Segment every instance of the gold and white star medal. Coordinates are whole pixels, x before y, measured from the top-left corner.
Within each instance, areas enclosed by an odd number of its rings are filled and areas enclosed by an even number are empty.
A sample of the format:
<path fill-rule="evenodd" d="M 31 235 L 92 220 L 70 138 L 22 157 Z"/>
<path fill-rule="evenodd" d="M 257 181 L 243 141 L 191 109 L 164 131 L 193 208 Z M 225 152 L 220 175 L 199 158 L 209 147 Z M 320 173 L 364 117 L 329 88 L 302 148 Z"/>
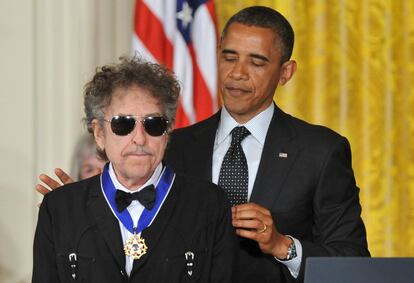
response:
<path fill-rule="evenodd" d="M 136 234 L 136 229 L 134 229 L 134 233 L 128 240 L 124 246 L 124 249 L 125 255 L 132 257 L 135 260 L 137 260 L 147 253 L 148 248 L 145 243 L 145 240 L 141 236 Z"/>

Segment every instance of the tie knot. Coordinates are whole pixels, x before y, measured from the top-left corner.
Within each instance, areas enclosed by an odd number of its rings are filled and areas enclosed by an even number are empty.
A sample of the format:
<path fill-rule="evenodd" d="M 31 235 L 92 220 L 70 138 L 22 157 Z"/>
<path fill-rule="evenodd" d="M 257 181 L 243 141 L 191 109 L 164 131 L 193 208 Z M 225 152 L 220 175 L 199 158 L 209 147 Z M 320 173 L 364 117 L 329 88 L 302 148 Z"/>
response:
<path fill-rule="evenodd" d="M 234 128 L 233 129 L 231 133 L 232 133 L 232 138 L 231 145 L 240 144 L 242 140 L 246 137 L 251 134 L 248 129 L 243 126 L 238 126 Z"/>

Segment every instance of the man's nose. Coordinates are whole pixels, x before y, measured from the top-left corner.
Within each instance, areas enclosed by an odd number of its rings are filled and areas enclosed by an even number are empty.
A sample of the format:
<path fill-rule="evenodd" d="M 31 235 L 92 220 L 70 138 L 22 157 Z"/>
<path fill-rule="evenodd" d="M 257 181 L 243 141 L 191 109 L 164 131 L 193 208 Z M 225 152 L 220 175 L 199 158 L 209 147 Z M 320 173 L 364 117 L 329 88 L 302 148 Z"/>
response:
<path fill-rule="evenodd" d="M 136 124 L 134 131 L 132 133 L 132 140 L 135 144 L 140 145 L 144 145 L 146 141 L 146 136 L 147 134 L 142 123 L 139 121 L 137 121 Z"/>
<path fill-rule="evenodd" d="M 233 79 L 238 80 L 244 80 L 248 79 L 249 76 L 248 75 L 247 67 L 246 67 L 244 62 L 240 61 L 236 61 L 230 73 L 230 77 Z"/>

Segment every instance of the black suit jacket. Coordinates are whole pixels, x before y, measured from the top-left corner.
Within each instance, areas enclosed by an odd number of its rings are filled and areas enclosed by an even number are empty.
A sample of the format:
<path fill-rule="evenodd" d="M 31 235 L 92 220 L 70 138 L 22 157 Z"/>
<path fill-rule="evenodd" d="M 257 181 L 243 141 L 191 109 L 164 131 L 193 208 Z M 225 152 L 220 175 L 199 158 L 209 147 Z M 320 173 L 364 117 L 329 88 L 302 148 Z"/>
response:
<path fill-rule="evenodd" d="M 306 256 L 369 256 L 367 245 L 365 228 L 360 216 L 359 190 L 356 185 L 352 168 L 350 146 L 346 139 L 326 127 L 312 125 L 286 114 L 276 106 L 266 138 L 250 201 L 263 206 L 270 210 L 277 228 L 283 234 L 290 235 L 300 240 L 303 248 L 303 257 L 298 281 L 302 281 Z M 180 129 L 173 132 L 167 153 L 167 161 L 177 172 L 203 178 L 212 181 L 212 160 L 213 148 L 220 117 L 220 111 L 210 118 L 187 128 Z M 240 282 L 295 282 L 287 268 L 271 256 L 263 254 L 255 242 L 240 238 L 240 251 L 238 272 L 241 276 Z"/>
<path fill-rule="evenodd" d="M 107 204 L 100 187 L 100 177 L 96 176 L 89 179 L 68 185 L 47 195 L 41 204 L 34 243 L 34 262 L 32 283 L 76 282 L 100 283 L 135 282 L 232 282 L 233 262 L 236 249 L 236 241 L 231 223 L 231 216 L 228 202 L 223 191 L 213 184 L 177 176 L 167 198 L 151 226 L 141 232 L 148 248 L 147 254 L 135 261 L 130 277 L 125 276 L 125 258 L 119 224 Z M 77 281 L 72 281 L 70 265 L 68 255 L 75 252 L 78 260 L 76 269 Z M 188 251 L 194 252 L 194 257 L 191 276 L 189 276 L 185 253 Z"/>

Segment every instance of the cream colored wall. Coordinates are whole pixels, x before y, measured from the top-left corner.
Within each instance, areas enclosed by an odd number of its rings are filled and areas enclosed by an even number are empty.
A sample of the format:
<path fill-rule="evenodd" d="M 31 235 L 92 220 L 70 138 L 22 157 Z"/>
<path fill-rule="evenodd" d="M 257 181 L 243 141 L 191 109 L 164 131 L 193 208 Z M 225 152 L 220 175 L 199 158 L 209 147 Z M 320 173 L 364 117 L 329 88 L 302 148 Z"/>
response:
<path fill-rule="evenodd" d="M 0 124 L 1 130 L 0 146 L 1 165 L 0 192 L 0 282 L 30 282 L 32 259 L 32 242 L 37 219 L 36 203 L 41 199 L 33 190 L 39 172 L 51 172 L 56 165 L 69 170 L 72 149 L 82 130 L 80 121 L 82 116 L 82 87 L 98 65 L 113 62 L 121 55 L 130 53 L 133 7 L 133 0 L 1 0 L 0 5 Z"/>

